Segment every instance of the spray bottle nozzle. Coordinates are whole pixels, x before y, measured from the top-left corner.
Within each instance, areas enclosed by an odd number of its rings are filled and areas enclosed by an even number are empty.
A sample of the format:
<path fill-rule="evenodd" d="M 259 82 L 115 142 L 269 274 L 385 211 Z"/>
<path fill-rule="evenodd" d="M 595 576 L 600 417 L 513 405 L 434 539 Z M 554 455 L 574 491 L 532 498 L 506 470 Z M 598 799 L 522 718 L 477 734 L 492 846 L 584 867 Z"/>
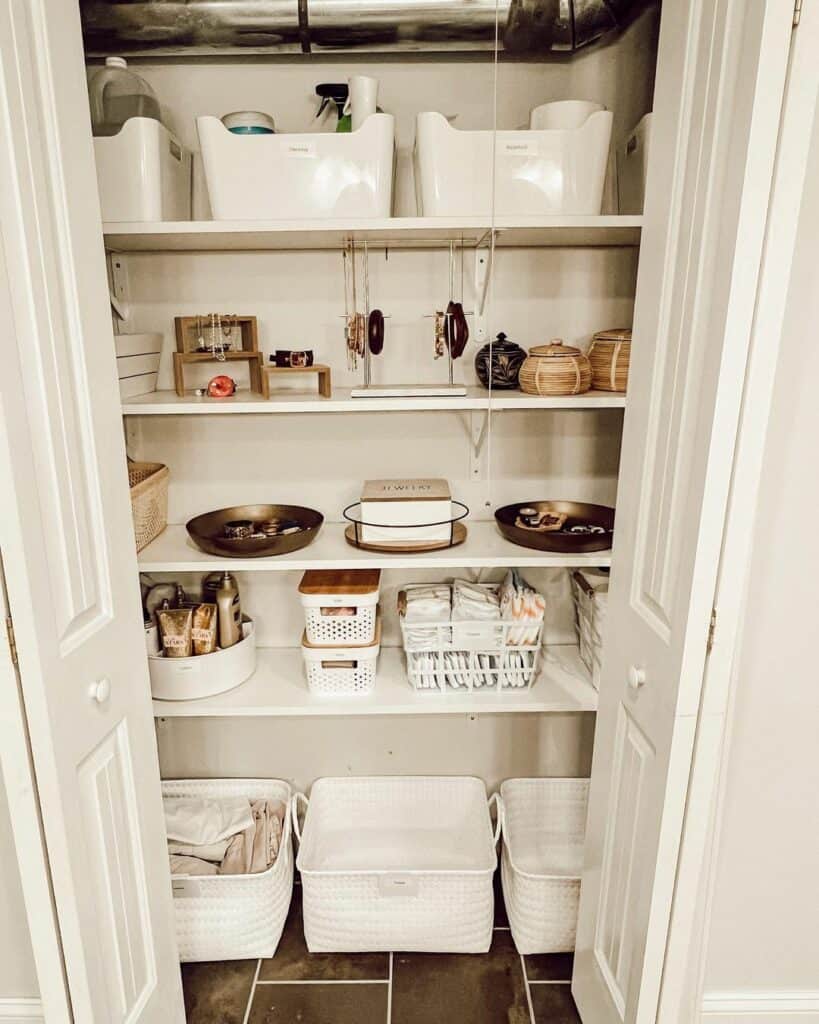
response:
<path fill-rule="evenodd" d="M 347 83 L 322 83 L 316 86 L 315 91 L 316 95 L 322 99 L 317 114 L 317 118 L 321 116 L 331 102 L 336 104 L 339 118 L 343 117 L 343 110 L 349 95 L 349 88 Z"/>

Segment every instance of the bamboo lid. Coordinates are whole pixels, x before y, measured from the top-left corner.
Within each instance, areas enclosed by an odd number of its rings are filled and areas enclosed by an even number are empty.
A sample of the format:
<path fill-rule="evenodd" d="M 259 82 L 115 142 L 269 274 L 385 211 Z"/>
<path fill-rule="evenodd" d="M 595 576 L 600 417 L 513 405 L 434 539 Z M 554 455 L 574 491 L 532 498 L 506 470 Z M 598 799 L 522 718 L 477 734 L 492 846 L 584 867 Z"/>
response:
<path fill-rule="evenodd" d="M 630 343 L 632 335 L 631 329 L 612 329 L 599 332 L 593 335 L 593 341 L 602 341 L 623 342 Z"/>
<path fill-rule="evenodd" d="M 301 594 L 340 594 L 363 595 L 375 592 L 379 589 L 380 577 L 380 569 L 366 570 L 309 570 L 304 573 L 298 589 Z"/>
<path fill-rule="evenodd" d="M 531 347 L 529 351 L 530 356 L 534 356 L 544 358 L 555 358 L 577 356 L 582 354 L 581 349 L 571 346 L 565 345 L 561 339 L 553 339 L 547 344 Z"/>

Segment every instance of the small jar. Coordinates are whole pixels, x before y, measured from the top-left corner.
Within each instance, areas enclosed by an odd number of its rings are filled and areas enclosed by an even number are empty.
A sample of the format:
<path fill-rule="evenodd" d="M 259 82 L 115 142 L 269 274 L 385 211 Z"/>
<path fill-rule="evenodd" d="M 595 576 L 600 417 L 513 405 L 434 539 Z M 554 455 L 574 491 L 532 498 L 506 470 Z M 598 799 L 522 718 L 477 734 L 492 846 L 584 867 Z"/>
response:
<path fill-rule="evenodd" d="M 493 343 L 487 343 L 476 354 L 474 363 L 477 375 L 482 385 L 488 389 L 490 377 L 490 354 L 491 356 L 491 380 L 493 389 L 505 390 L 517 388 L 519 370 L 526 357 L 525 350 L 509 339 L 502 331 Z"/>
<path fill-rule="evenodd" d="M 520 369 L 519 378 L 521 390 L 529 394 L 541 396 L 554 396 L 579 394 L 588 391 L 591 386 L 592 374 L 588 358 L 578 348 L 566 345 L 559 339 L 555 339 L 546 345 L 533 346 Z"/>

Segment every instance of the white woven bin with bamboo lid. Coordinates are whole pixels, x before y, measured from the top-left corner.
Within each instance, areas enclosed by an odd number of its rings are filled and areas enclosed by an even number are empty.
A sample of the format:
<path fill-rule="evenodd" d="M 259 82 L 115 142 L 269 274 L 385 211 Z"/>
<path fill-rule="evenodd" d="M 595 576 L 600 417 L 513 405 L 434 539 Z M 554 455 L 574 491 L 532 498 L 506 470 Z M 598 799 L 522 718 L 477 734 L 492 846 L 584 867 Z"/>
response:
<path fill-rule="evenodd" d="M 592 372 L 592 387 L 599 390 L 621 393 L 625 393 L 627 389 L 630 359 L 631 329 L 616 329 L 599 332 L 594 335 L 588 351 L 588 357 Z"/>
<path fill-rule="evenodd" d="M 543 397 L 548 396 L 573 395 L 587 392 L 591 386 L 592 372 L 588 358 L 576 347 L 565 345 L 561 339 L 554 339 L 547 344 L 532 347 L 520 370 L 519 379 L 520 389 L 526 393 Z"/>

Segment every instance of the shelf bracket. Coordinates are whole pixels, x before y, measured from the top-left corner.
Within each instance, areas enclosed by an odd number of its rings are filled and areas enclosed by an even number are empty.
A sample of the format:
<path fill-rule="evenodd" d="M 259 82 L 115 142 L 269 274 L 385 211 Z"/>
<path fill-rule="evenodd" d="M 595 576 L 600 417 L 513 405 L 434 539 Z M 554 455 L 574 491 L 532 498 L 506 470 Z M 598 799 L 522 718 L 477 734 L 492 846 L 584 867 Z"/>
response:
<path fill-rule="evenodd" d="M 484 344 L 487 339 L 487 327 L 486 304 L 492 272 L 492 244 L 487 248 L 476 248 L 475 254 L 474 290 L 475 294 L 475 310 L 473 324 L 477 343 Z"/>
<path fill-rule="evenodd" d="M 487 467 L 486 463 L 485 444 L 487 435 L 489 418 L 488 411 L 474 410 L 469 413 L 470 419 L 469 427 L 470 431 L 469 449 L 470 453 L 469 477 L 472 481 L 484 478 Z"/>

